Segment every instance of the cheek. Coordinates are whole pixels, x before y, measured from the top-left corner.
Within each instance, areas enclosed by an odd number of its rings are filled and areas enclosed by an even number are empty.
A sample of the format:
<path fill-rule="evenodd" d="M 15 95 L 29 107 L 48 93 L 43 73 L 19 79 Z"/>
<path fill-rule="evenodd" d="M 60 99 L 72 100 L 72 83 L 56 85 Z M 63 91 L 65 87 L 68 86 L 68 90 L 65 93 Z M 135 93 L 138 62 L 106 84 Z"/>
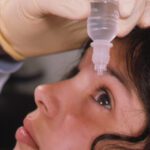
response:
<path fill-rule="evenodd" d="M 120 125 L 120 126 L 125 127 L 123 128 L 125 133 L 132 136 L 138 136 L 142 133 L 145 128 L 146 124 L 146 116 L 144 112 L 140 110 L 133 107 L 132 108 L 129 106 L 122 108 L 122 111 L 120 111 L 120 117 L 119 115 L 120 121 L 122 117 L 122 121 Z"/>
<path fill-rule="evenodd" d="M 81 150 L 86 149 L 84 150 L 90 149 L 90 147 L 94 139 L 98 136 L 105 133 L 105 132 L 109 132 L 113 131 L 112 126 L 110 126 L 111 122 L 110 121 L 111 119 L 105 116 L 104 117 L 104 112 L 100 111 L 99 105 L 94 108 L 98 109 L 96 111 L 91 109 L 92 108 L 85 109 L 85 113 L 83 110 L 84 115 L 76 116 L 67 116 L 64 118 L 55 119 L 51 120 L 47 118 L 40 113 L 36 112 L 39 115 L 35 115 L 34 120 L 33 129 L 36 135 L 37 141 L 40 146 L 41 150 L 50 150 L 48 149 L 59 150 L 57 149 L 65 150 L 70 148 L 72 150 Z"/>
<path fill-rule="evenodd" d="M 34 131 L 36 131 L 36 136 L 38 140 L 38 144 L 39 144 L 41 149 L 44 150 L 51 150 L 49 149 L 56 150 L 60 149 L 63 150 L 69 149 L 74 150 L 81 150 L 82 148 L 84 149 L 89 149 L 90 146 L 92 142 L 92 136 L 90 133 L 89 129 L 84 125 L 78 121 L 75 119 L 77 118 L 69 117 L 64 120 L 60 122 L 55 121 L 55 123 L 51 122 L 48 120 L 44 118 L 38 118 L 38 120 L 34 126 Z M 39 123 L 42 121 L 44 123 Z M 81 146 L 82 144 L 82 147 Z"/>
<path fill-rule="evenodd" d="M 118 130 L 119 131 L 124 134 L 133 136 L 137 136 L 142 132 L 145 127 L 146 123 L 146 116 L 144 111 L 143 113 L 142 104 L 139 104 L 139 102 L 140 101 L 136 96 L 136 99 L 133 98 L 135 98 L 132 93 L 129 97 L 129 93 L 128 96 L 124 93 L 121 94 L 121 90 L 119 93 L 120 93 L 119 98 L 120 96 L 119 102 L 118 100 L 117 107 L 116 105 L 118 111 L 116 117 L 116 121 L 117 119 L 119 123 Z M 137 104 L 138 104 L 140 105 L 138 107 Z"/>

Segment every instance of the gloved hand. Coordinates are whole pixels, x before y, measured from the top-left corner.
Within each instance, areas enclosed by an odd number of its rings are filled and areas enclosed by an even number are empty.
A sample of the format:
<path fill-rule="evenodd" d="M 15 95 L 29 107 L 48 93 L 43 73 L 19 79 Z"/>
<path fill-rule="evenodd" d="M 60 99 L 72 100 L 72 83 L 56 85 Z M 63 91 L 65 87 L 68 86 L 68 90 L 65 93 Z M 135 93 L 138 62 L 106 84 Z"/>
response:
<path fill-rule="evenodd" d="M 137 25 L 140 27 L 145 28 L 150 27 L 150 0 L 119 0 L 119 10 L 120 14 L 119 27 L 119 31 L 118 36 L 122 37 L 126 35 Z"/>
<path fill-rule="evenodd" d="M 90 4 L 87 0 L 0 0 L 0 32 L 3 36 L 3 40 L 0 39 L 1 44 L 7 52 L 11 55 L 16 59 L 23 59 L 24 57 L 28 57 L 46 54 L 50 53 L 78 48 L 80 48 L 88 37 L 86 29 L 86 20 L 78 21 L 78 19 L 82 19 L 88 16 Z M 10 47 L 14 49 L 17 53 L 17 55 L 10 50 Z"/>
<path fill-rule="evenodd" d="M 16 52 L 17 50 L 18 57 L 14 56 L 17 59 L 23 59 L 21 56 L 28 57 L 40 55 L 54 52 L 72 49 L 78 48 L 82 46 L 87 37 L 86 24 L 86 20 L 80 21 L 76 21 L 79 19 L 87 18 L 90 12 L 90 5 L 89 0 L 0 0 L 0 33 L 7 39 L 0 41 L 3 47 L 7 50 L 11 46 L 5 46 L 7 45 L 5 41 L 11 45 Z M 119 2 L 120 21 L 119 22 L 119 31 L 118 36 L 126 36 L 137 24 L 141 27 L 146 27 L 150 26 L 150 0 L 118 0 Z M 12 52 L 8 51 L 12 56 L 14 55 Z M 73 21 L 68 19 L 76 19 Z"/>

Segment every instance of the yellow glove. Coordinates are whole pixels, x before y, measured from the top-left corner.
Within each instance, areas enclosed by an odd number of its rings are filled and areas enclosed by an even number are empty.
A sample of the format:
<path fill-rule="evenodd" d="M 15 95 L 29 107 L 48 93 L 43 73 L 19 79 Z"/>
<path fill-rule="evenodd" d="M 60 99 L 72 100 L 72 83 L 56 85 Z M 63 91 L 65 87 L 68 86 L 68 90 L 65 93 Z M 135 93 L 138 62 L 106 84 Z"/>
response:
<path fill-rule="evenodd" d="M 140 27 L 145 28 L 150 27 L 150 0 L 119 0 L 119 10 L 120 14 L 119 27 L 119 31 L 118 36 L 122 37 L 128 34 L 136 25 Z"/>
<path fill-rule="evenodd" d="M 0 0 L 0 40 L 1 44 L 8 53 L 13 57 L 18 60 L 27 57 L 42 55 L 55 52 L 73 49 L 81 47 L 87 38 L 86 23 L 85 18 L 86 18 L 89 13 L 90 7 L 88 0 Z M 80 21 L 76 21 L 79 19 L 85 19 Z"/>
<path fill-rule="evenodd" d="M 10 55 L 16 59 L 22 59 L 26 57 L 36 56 L 50 53 L 78 48 L 80 48 L 86 39 L 87 37 L 86 24 L 86 20 L 78 21 L 82 19 L 87 18 L 90 12 L 90 0 L 0 0 L 0 40 L 1 44 L 4 48 Z M 119 0 L 119 11 L 120 15 L 119 26 L 119 31 L 118 36 L 126 36 L 137 24 L 141 27 L 150 27 L 150 0 Z"/>

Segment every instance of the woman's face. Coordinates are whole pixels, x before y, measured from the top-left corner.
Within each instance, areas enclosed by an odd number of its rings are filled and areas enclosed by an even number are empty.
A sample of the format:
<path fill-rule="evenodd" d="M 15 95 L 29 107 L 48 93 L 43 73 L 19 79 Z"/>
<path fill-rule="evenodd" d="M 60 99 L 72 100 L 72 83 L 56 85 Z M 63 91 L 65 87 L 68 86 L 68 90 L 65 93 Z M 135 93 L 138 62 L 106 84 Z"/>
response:
<path fill-rule="evenodd" d="M 41 85 L 35 91 L 35 101 L 37 105 L 37 109 L 26 117 L 24 121 L 24 126 L 17 130 L 16 136 L 17 142 L 15 150 L 89 150 L 93 141 L 97 136 L 108 133 L 116 134 L 120 134 L 132 136 L 138 136 L 143 130 L 145 126 L 146 118 L 143 105 L 131 80 L 129 79 L 125 65 L 125 46 L 116 40 L 114 46 L 111 50 L 111 59 L 108 68 L 108 72 L 101 76 L 98 76 L 94 69 L 91 61 L 92 49 L 89 49 L 79 65 L 79 71 L 77 75 L 70 79 L 53 84 Z"/>

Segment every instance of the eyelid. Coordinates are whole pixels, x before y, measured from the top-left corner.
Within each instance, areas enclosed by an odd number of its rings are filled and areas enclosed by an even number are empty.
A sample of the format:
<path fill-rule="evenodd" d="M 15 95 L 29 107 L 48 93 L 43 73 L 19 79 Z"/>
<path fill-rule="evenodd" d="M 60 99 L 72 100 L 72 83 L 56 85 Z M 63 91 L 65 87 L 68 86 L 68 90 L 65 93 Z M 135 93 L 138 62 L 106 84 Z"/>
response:
<path fill-rule="evenodd" d="M 122 72 L 117 72 L 112 68 L 109 66 L 108 65 L 107 73 L 114 77 L 126 88 L 129 93 L 131 92 L 131 90 L 129 84 L 131 81 L 130 81 L 126 78 L 125 78 L 123 74 L 120 73 Z"/>
<path fill-rule="evenodd" d="M 101 89 L 95 97 L 97 99 L 101 94 L 106 93 L 109 95 L 106 90 Z"/>

